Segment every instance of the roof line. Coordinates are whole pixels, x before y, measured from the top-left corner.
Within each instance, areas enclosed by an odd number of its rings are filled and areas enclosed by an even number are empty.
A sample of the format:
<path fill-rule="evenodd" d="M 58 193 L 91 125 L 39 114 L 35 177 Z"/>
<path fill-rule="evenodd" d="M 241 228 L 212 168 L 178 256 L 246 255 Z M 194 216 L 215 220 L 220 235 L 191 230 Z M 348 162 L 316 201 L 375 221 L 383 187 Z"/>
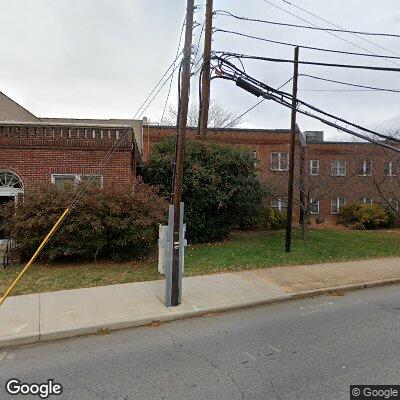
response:
<path fill-rule="evenodd" d="M 3 92 L 1 90 L 0 93 L 12 102 L 19 106 L 20 107 L 25 111 L 35 118 L 39 120 L 41 119 L 35 115 L 30 111 L 26 108 L 13 99 L 11 98 Z"/>
<path fill-rule="evenodd" d="M 11 126 L 9 125 L 16 126 L 42 126 L 65 127 L 96 127 L 119 128 L 132 128 L 132 125 L 128 124 L 110 124 L 88 123 L 80 124 L 76 123 L 54 122 L 46 122 L 40 121 L 36 122 L 16 121 L 0 121 L 0 126 L 6 125 Z"/>

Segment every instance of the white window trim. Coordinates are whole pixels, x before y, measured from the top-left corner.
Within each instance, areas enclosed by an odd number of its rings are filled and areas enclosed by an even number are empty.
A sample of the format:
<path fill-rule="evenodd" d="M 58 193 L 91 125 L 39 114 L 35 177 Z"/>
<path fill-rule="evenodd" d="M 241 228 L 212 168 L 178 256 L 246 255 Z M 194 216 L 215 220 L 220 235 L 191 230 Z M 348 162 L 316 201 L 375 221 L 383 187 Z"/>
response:
<path fill-rule="evenodd" d="M 272 152 L 271 155 L 271 170 L 281 172 L 290 170 L 289 169 L 289 154 L 284 152 Z M 276 154 L 278 155 L 278 168 L 275 169 L 273 166 L 273 155 Z M 282 155 L 285 155 L 287 160 L 287 164 L 286 168 L 282 168 Z"/>
<path fill-rule="evenodd" d="M 373 165 L 372 161 L 368 160 L 364 160 L 363 162 L 362 160 L 362 174 L 358 173 L 358 176 L 372 176 L 372 171 Z M 367 166 L 369 162 L 371 166 L 371 170 L 370 173 L 367 173 Z"/>
<path fill-rule="evenodd" d="M 331 176 L 346 176 L 347 172 L 347 162 L 345 161 L 339 160 L 335 160 L 331 162 Z M 344 163 L 344 174 L 340 174 L 339 172 L 340 168 L 339 167 L 339 163 L 343 163 L 342 162 Z M 336 164 L 336 169 L 337 173 L 333 173 L 333 164 Z"/>
<path fill-rule="evenodd" d="M 344 197 L 333 197 L 335 198 L 331 198 L 331 215 L 335 215 L 339 214 L 340 210 L 340 199 L 343 198 L 344 200 L 344 204 L 342 205 L 346 205 L 347 203 L 347 199 Z M 337 211 L 335 212 L 333 212 L 332 207 L 332 200 L 335 200 L 336 202 L 336 207 Z"/>
<path fill-rule="evenodd" d="M 373 204 L 373 199 L 369 197 L 362 197 L 361 199 L 361 203 L 364 204 L 368 205 Z M 368 200 L 369 200 L 369 202 L 365 201 Z"/>
<path fill-rule="evenodd" d="M 313 215 L 319 215 L 320 213 L 320 202 L 319 200 L 315 201 L 311 197 L 310 202 L 310 214 Z M 313 206 L 317 206 L 318 210 L 317 212 L 313 212 L 312 208 Z M 315 204 L 312 204 L 313 203 Z"/>
<path fill-rule="evenodd" d="M 277 197 L 271 201 L 271 208 L 277 209 L 278 211 L 282 211 L 282 210 L 287 208 L 287 204 L 284 202 L 282 197 Z M 278 203 L 278 207 L 274 206 L 273 203 L 275 201 L 279 202 Z M 286 205 L 286 207 L 281 207 L 284 205 Z"/>
<path fill-rule="evenodd" d="M 392 161 L 388 161 L 390 162 L 387 162 L 388 168 L 388 173 L 386 173 L 386 176 L 392 176 L 390 177 L 397 176 L 397 163 Z"/>
<path fill-rule="evenodd" d="M 318 176 L 319 174 L 320 167 L 319 164 L 319 160 L 310 160 L 309 163 L 309 172 L 311 176 Z M 313 169 L 315 168 L 317 169 L 317 173 L 313 173 Z M 313 163 L 315 162 L 316 163 L 316 167 L 313 167 Z"/>
<path fill-rule="evenodd" d="M 51 174 L 51 181 L 54 185 L 55 183 L 56 177 L 74 177 L 74 183 L 78 183 L 82 181 L 82 177 L 87 176 L 92 176 L 91 174 L 77 174 L 59 173 L 53 173 L 55 174 Z M 101 188 L 103 188 L 104 180 L 104 179 L 103 175 L 97 175 L 97 174 L 93 176 L 100 177 L 101 183 Z"/>

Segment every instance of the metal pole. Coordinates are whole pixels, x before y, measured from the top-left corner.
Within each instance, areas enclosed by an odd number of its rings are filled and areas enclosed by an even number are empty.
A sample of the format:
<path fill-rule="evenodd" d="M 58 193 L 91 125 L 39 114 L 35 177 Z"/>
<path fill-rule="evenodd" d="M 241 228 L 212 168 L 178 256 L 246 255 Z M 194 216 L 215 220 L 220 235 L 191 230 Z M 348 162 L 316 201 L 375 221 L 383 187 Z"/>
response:
<path fill-rule="evenodd" d="M 292 101 L 291 124 L 290 150 L 289 161 L 288 195 L 286 229 L 285 251 L 290 253 L 291 247 L 292 225 L 293 203 L 294 169 L 296 124 L 297 91 L 298 73 L 298 67 L 299 47 L 296 47 L 294 53 L 294 67 L 293 80 Z"/>
<path fill-rule="evenodd" d="M 176 140 L 177 140 L 176 163 L 173 186 L 174 225 L 174 242 L 172 272 L 172 282 L 171 305 L 176 307 L 179 303 L 179 297 L 181 289 L 179 283 L 179 230 L 180 208 L 182 193 L 183 169 L 184 154 L 187 120 L 190 83 L 191 52 L 192 40 L 194 5 L 194 0 L 187 0 L 186 29 L 185 34 L 184 57 L 182 63 L 181 86 L 178 129 Z"/>
<path fill-rule="evenodd" d="M 200 135 L 206 135 L 207 129 L 209 111 L 210 93 L 210 62 L 211 54 L 212 36 L 213 4 L 213 0 L 207 0 L 206 6 L 205 27 L 204 52 L 203 50 L 203 64 L 201 76 L 201 93 L 200 116 L 199 125 L 200 123 Z"/>

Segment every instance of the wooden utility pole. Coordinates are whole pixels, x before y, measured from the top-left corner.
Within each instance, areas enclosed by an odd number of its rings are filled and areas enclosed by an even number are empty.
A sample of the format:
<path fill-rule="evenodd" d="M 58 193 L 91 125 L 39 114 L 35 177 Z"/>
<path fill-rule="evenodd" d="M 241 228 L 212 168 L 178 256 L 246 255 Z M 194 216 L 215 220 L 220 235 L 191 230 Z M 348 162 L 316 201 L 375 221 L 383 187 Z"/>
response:
<path fill-rule="evenodd" d="M 293 203 L 294 172 L 295 147 L 296 129 L 296 119 L 297 97 L 298 69 L 299 47 L 295 47 L 294 56 L 294 69 L 293 78 L 292 101 L 291 124 L 290 152 L 289 157 L 289 168 L 288 191 L 287 216 L 286 225 L 286 230 L 285 251 L 290 253 L 291 247 L 292 225 Z"/>
<path fill-rule="evenodd" d="M 200 74 L 201 80 L 201 102 L 200 107 L 199 130 L 200 135 L 205 135 L 207 131 L 208 117 L 209 113 L 210 93 L 210 65 L 211 51 L 212 39 L 213 5 L 213 0 L 207 0 L 206 6 L 205 25 L 205 37 L 204 41 L 203 62 L 202 73 Z"/>
<path fill-rule="evenodd" d="M 176 147 L 175 162 L 173 178 L 173 196 L 172 201 L 174 208 L 174 222 L 173 227 L 174 241 L 172 271 L 172 280 L 171 305 L 176 307 L 179 303 L 179 299 L 181 290 L 179 283 L 179 234 L 180 206 L 182 194 L 183 166 L 188 109 L 190 85 L 191 53 L 193 26 L 194 0 L 187 0 L 186 25 L 184 51 L 181 73 L 181 85 L 179 111 L 179 116 L 176 139 L 177 143 Z"/>

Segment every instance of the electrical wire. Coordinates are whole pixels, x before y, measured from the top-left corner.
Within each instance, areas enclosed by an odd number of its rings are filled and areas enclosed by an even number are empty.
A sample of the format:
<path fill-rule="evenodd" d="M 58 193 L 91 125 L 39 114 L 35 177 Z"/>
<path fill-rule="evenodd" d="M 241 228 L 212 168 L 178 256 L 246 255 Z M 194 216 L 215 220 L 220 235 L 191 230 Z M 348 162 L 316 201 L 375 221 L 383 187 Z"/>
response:
<path fill-rule="evenodd" d="M 323 18 L 318 15 L 307 10 L 301 7 L 286 0 L 282 0 L 283 2 L 304 12 L 326 23 L 339 29 L 339 30 L 343 30 L 343 28 L 336 24 Z M 386 51 L 392 54 L 399 55 L 391 50 L 374 42 L 361 36 L 363 32 L 346 32 L 366 42 Z M 380 36 L 386 36 L 399 37 L 400 35 L 385 34 L 385 35 L 378 35 Z"/>
<path fill-rule="evenodd" d="M 204 31 L 205 25 L 205 20 L 202 25 L 202 26 L 198 41 L 194 55 L 193 60 L 194 65 L 193 68 L 195 68 L 195 64 L 197 66 L 199 62 L 200 60 L 201 62 L 201 57 L 196 63 L 196 60 L 199 50 L 201 42 L 201 39 Z"/>
<path fill-rule="evenodd" d="M 257 107 L 267 99 L 263 98 L 255 104 L 231 121 L 229 122 L 221 128 L 224 129 L 230 127 L 236 122 L 242 118 L 242 117 L 250 112 Z M 282 88 L 291 81 L 292 81 L 293 78 L 291 77 L 290 79 L 285 82 L 280 86 L 276 89 L 278 90 Z"/>
<path fill-rule="evenodd" d="M 298 28 L 313 30 L 324 31 L 336 32 L 357 34 L 361 35 L 380 36 L 387 37 L 400 38 L 400 34 L 378 33 L 359 31 L 354 31 L 343 29 L 322 28 L 315 26 L 310 26 L 294 24 L 273 21 L 240 16 L 234 14 L 225 10 L 218 10 L 214 11 L 214 15 L 228 16 L 233 18 L 247 21 L 252 22 L 256 22 L 274 25 L 280 26 L 284 26 Z"/>
<path fill-rule="evenodd" d="M 303 49 L 318 51 L 324 52 L 341 54 L 359 56 L 380 58 L 391 59 L 400 59 L 400 57 L 392 56 L 379 55 L 364 53 L 358 53 L 338 50 L 322 48 L 298 44 L 279 41 L 268 39 L 261 37 L 246 34 L 239 32 L 217 28 L 214 32 L 219 32 L 233 34 L 239 36 L 253 39 L 270 43 L 276 44 L 293 47 L 299 47 Z"/>
<path fill-rule="evenodd" d="M 171 77 L 167 95 L 160 121 L 161 125 L 162 124 L 164 119 L 165 114 L 167 105 L 168 103 L 172 87 L 173 79 L 173 74 Z M 185 24 L 186 20 L 186 15 L 183 21 L 179 37 L 178 45 L 176 53 L 176 59 L 177 59 L 181 45 L 183 34 Z"/>
<path fill-rule="evenodd" d="M 346 82 L 330 79 L 317 76 L 305 74 L 299 74 L 299 76 L 311 78 L 317 80 L 329 82 L 354 87 L 366 89 L 373 91 L 382 91 L 387 92 L 400 93 L 400 89 L 392 89 L 375 87 L 358 84 L 357 84 Z"/>
<path fill-rule="evenodd" d="M 358 65 L 352 64 L 345 64 L 327 63 L 307 61 L 298 61 L 298 64 L 311 65 L 342 68 L 357 69 L 372 70 L 379 71 L 396 72 L 400 72 L 400 68 L 389 67 L 375 66 Z M 252 59 L 272 62 L 291 63 L 295 62 L 292 60 L 276 58 L 258 56 L 236 53 L 233 52 L 215 51 L 214 54 L 219 54 L 231 57 L 246 59 Z"/>
<path fill-rule="evenodd" d="M 274 4 L 267 0 L 261 0 L 264 2 L 286 13 L 295 17 L 296 18 L 313 26 L 320 28 L 319 26 L 285 9 Z M 327 31 L 325 32 L 341 40 L 358 48 L 368 52 L 372 54 L 376 54 L 369 50 L 355 43 L 340 36 L 333 32 Z M 393 64 L 398 65 L 400 66 L 400 64 L 395 62 L 392 60 L 388 59 L 387 61 Z M 383 48 L 387 51 L 398 56 L 400 56 L 399 54 L 395 53 L 385 48 Z"/>
<path fill-rule="evenodd" d="M 90 174 L 84 185 L 80 189 L 75 197 L 70 204 L 69 208 L 72 209 L 82 197 L 88 188 L 95 178 L 102 170 L 105 165 L 111 158 L 114 154 L 117 149 L 124 140 L 132 128 L 127 126 L 121 133 L 120 139 L 115 141 L 100 162 L 98 167 L 94 173 Z M 149 95 L 145 98 L 148 103 L 145 109 L 143 109 L 142 113 L 149 107 L 165 85 L 168 81 L 171 76 L 175 71 L 181 64 L 180 62 L 177 66 L 174 66 L 172 71 L 170 74 L 153 96 L 149 101 Z M 175 62 L 176 58 L 161 78 L 156 84 L 150 92 L 150 96 L 153 93 L 162 81 Z M 139 112 L 145 102 L 144 101 L 134 115 L 133 120 Z"/>
<path fill-rule="evenodd" d="M 133 120 L 139 114 L 144 106 L 148 100 L 156 90 L 158 86 L 162 81 L 166 75 L 167 75 L 170 70 L 170 69 L 175 67 L 175 63 L 182 53 L 182 52 L 179 54 L 178 54 L 165 72 L 153 88 L 148 94 L 147 96 L 141 105 L 136 112 L 133 117 Z"/>
<path fill-rule="evenodd" d="M 323 123 L 329 126 L 337 128 L 337 129 L 350 134 L 359 138 L 380 146 L 389 149 L 398 153 L 400 153 L 400 149 L 393 146 L 382 141 L 377 140 L 349 129 L 345 127 L 339 125 L 317 115 L 311 113 L 307 111 L 303 110 L 297 108 L 297 112 L 299 113 L 318 120 Z M 274 101 L 292 110 L 292 104 L 277 96 L 267 92 L 263 95 L 269 96 L 265 98 Z M 236 82 L 237 77 L 233 76 L 229 77 L 225 77 L 225 79 L 229 79 Z"/>
<path fill-rule="evenodd" d="M 377 90 L 371 89 L 298 89 L 299 91 L 306 92 L 377 92 Z"/>
<path fill-rule="evenodd" d="M 289 100 L 292 100 L 292 95 L 288 94 L 290 93 L 283 92 L 257 80 L 241 70 L 233 64 L 223 59 L 219 59 L 219 61 L 225 63 L 234 73 L 233 78 L 240 76 L 241 79 L 246 79 L 253 84 L 266 90 L 269 92 L 272 92 L 280 96 Z M 326 116 L 347 124 L 352 126 L 358 129 L 374 135 L 387 140 L 391 140 L 396 142 L 400 142 L 400 139 L 395 138 L 382 134 L 346 120 L 326 112 L 308 103 L 298 99 L 296 99 L 296 105 L 302 105 Z"/>

